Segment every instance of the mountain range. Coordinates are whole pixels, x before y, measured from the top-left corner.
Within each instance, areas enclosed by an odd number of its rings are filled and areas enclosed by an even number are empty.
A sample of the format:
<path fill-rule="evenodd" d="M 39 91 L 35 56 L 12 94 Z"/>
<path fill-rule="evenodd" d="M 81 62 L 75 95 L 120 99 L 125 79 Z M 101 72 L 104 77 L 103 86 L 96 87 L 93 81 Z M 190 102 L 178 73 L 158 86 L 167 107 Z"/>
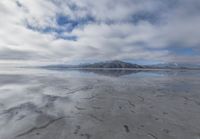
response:
<path fill-rule="evenodd" d="M 52 65 L 42 66 L 42 68 L 55 69 L 73 69 L 77 68 L 82 69 L 200 69 L 200 65 L 190 64 L 186 64 L 168 63 L 163 64 L 149 65 L 142 65 L 134 64 L 117 60 L 113 60 L 113 61 L 100 62 L 89 64 L 71 65 L 59 64 L 61 65 Z"/>

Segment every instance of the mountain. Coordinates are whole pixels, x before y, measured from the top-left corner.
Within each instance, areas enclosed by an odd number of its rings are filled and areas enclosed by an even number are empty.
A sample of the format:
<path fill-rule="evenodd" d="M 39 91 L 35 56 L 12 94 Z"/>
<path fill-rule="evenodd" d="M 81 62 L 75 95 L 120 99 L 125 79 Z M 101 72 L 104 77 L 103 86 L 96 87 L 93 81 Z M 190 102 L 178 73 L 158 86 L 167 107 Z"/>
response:
<path fill-rule="evenodd" d="M 130 68 L 137 69 L 193 69 L 197 70 L 196 69 L 200 70 L 200 65 L 196 64 L 186 64 L 168 63 L 152 65 L 146 65 L 140 66 L 142 65 L 134 64 L 117 60 L 113 60 L 115 61 L 110 61 L 94 63 L 90 64 L 72 65 L 67 65 L 63 64 L 57 65 L 49 65 L 40 67 L 40 68 L 53 69 L 57 70 L 74 69 L 132 69 Z"/>
<path fill-rule="evenodd" d="M 150 68 L 165 69 L 200 69 L 200 65 L 194 64 L 188 64 L 174 63 L 162 63 L 164 64 L 159 64 L 148 66 L 146 66 Z"/>
<path fill-rule="evenodd" d="M 129 68 L 143 68 L 143 66 L 135 64 L 133 64 L 117 60 L 113 60 L 115 61 L 100 62 L 99 63 L 89 64 L 79 65 L 80 68 L 96 68 L 107 69 L 118 68 L 122 69 Z"/>

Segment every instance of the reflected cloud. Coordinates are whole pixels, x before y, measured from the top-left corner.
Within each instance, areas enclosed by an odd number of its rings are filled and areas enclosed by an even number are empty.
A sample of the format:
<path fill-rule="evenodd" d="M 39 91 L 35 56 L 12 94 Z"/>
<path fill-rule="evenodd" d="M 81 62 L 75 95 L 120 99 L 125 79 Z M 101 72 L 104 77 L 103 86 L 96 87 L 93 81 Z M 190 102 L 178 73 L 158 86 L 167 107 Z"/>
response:
<path fill-rule="evenodd" d="M 162 122 L 157 125 L 157 122 L 165 116 L 169 129 L 173 128 L 178 129 L 177 133 L 187 135 L 180 127 L 173 124 L 170 119 L 176 120 L 174 121 L 183 126 L 183 130 L 188 128 L 188 132 L 194 133 L 195 129 L 190 128 L 187 123 L 184 123 L 180 116 L 191 117 L 195 122 L 187 120 L 192 125 L 199 126 L 198 119 L 200 110 L 199 93 L 200 88 L 199 83 L 199 72 L 189 71 L 155 71 L 133 70 L 63 70 L 61 71 L 43 70 L 40 72 L 31 71 L 31 74 L 24 73 L 3 75 L 0 74 L 0 137 L 3 139 L 12 139 L 17 138 L 22 139 L 26 138 L 33 139 L 37 138 L 46 139 L 50 137 L 60 139 L 61 131 L 64 137 L 75 138 L 79 139 L 88 136 L 99 137 L 97 133 L 100 129 L 104 133 L 109 130 L 111 131 L 104 138 L 112 138 L 114 133 L 118 133 L 117 136 L 123 135 L 124 130 L 120 130 L 124 125 L 131 130 L 134 128 L 129 124 L 131 120 L 134 126 L 140 127 L 148 121 L 150 127 L 146 127 L 148 131 L 155 130 L 159 130 Z M 136 137 L 130 131 L 131 137 Z M 138 78 L 132 78 L 135 74 Z M 156 78 L 155 75 L 163 75 Z M 146 139 L 146 133 L 142 132 Z M 167 139 L 167 135 L 162 138 Z M 158 119 L 155 123 L 154 119 Z M 85 131 L 83 134 L 81 130 Z M 87 129 L 92 129 L 92 131 Z"/>

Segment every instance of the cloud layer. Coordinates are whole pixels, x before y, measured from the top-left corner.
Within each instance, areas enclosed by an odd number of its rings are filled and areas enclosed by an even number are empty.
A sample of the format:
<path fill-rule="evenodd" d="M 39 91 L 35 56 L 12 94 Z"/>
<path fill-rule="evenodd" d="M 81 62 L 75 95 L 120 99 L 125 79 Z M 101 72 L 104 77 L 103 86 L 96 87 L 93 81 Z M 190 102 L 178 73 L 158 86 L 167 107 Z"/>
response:
<path fill-rule="evenodd" d="M 154 62 L 192 62 L 196 63 L 200 62 L 200 39 L 199 41 L 200 31 L 200 4 L 200 0 L 147 0 L 103 0 L 99 1 L 89 0 L 31 0 L 2 0 L 0 3 L 0 24 L 1 28 L 0 35 L 0 61 L 40 62 L 53 63 L 51 62 L 59 63 L 66 62 L 70 63 L 119 59 L 120 60 Z"/>

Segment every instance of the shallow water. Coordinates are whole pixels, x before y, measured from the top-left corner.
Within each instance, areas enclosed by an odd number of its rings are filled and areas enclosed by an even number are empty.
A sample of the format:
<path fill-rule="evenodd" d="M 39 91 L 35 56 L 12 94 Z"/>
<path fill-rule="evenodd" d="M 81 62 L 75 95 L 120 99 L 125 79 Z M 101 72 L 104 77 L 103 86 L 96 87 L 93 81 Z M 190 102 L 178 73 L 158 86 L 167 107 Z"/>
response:
<path fill-rule="evenodd" d="M 141 71 L 138 70 L 130 71 L 85 70 L 56 70 L 34 69 L 10 68 L 0 70 L 0 139 L 200 139 L 200 71 L 183 70 Z"/>

